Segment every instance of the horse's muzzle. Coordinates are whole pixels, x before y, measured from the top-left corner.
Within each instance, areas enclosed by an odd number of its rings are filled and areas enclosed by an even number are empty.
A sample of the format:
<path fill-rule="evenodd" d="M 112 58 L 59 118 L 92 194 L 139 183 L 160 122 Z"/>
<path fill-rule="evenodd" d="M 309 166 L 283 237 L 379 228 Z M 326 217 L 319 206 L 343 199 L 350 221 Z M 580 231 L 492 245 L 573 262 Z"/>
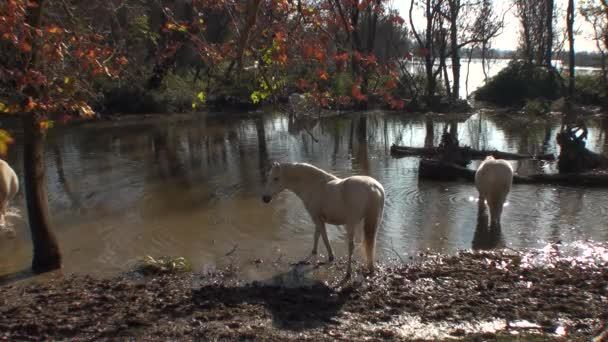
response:
<path fill-rule="evenodd" d="M 267 195 L 263 195 L 262 198 L 263 202 L 266 203 L 270 203 L 272 198 L 271 196 Z"/>

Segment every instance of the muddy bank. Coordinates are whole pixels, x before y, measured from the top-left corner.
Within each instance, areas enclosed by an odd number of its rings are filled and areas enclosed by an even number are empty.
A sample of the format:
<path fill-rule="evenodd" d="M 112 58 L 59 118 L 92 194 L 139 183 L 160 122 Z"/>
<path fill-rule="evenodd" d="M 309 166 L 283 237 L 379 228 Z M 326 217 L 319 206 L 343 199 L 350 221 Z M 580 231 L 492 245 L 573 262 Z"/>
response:
<path fill-rule="evenodd" d="M 537 335 L 554 340 L 592 337 L 599 334 L 608 316 L 608 279 L 606 246 L 598 247 L 602 258 L 584 257 L 559 258 L 559 246 L 553 246 L 540 257 L 511 251 L 493 252 L 463 252 L 456 256 L 425 255 L 406 264 L 396 261 L 382 265 L 374 277 L 364 278 L 358 265 L 358 276 L 346 285 L 339 284 L 344 268 L 343 261 L 332 264 L 271 265 L 283 270 L 275 276 L 262 282 L 246 283 L 240 281 L 239 269 L 229 268 L 206 274 L 165 274 L 146 278 L 130 274 L 111 279 L 76 276 L 34 284 L 11 284 L 0 288 L 0 337 L 10 340 L 59 339 L 81 340 L 127 338 L 151 340 L 183 339 L 326 340 L 388 339 L 393 340 L 463 338 L 471 340 L 485 339 L 512 334 L 520 336 Z M 318 275 L 321 270 L 333 276 L 320 282 Z"/>

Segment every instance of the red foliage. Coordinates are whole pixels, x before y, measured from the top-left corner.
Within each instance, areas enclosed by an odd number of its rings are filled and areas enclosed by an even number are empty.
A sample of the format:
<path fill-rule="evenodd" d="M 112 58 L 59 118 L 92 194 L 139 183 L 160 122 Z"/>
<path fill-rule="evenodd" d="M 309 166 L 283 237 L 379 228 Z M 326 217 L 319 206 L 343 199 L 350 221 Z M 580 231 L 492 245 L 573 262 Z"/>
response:
<path fill-rule="evenodd" d="M 360 86 L 356 85 L 354 85 L 351 90 L 351 95 L 352 93 L 353 98 L 359 102 L 366 102 L 368 99 L 367 95 L 363 94 L 361 91 L 361 90 Z"/>
<path fill-rule="evenodd" d="M 49 17 L 42 20 L 45 26 L 34 28 L 26 22 L 27 12 L 37 9 L 38 5 L 36 1 L 10 0 L 0 3 L 0 35 L 4 49 L 1 54 L 16 56 L 0 69 L 0 78 L 4 84 L 13 84 L 12 93 L 0 99 L 4 106 L 15 112 L 25 112 L 36 111 L 44 116 L 62 112 L 74 115 L 89 115 L 93 112 L 83 100 L 91 80 L 99 76 L 117 77 L 122 66 L 127 64 L 127 58 L 116 53 L 113 47 L 102 34 L 93 31 L 89 28 L 80 31 L 65 28 L 66 23 L 59 21 L 53 22 L 54 18 Z M 35 53 L 38 59 L 37 63 L 25 62 Z M 47 124 L 41 124 L 41 128 L 51 127 Z"/>

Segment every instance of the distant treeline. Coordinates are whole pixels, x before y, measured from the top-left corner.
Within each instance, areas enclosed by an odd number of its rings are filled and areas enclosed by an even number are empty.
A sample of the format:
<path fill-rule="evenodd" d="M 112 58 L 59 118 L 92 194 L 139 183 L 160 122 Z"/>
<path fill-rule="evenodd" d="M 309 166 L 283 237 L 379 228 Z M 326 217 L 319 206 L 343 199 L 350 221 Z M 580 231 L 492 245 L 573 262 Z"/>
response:
<path fill-rule="evenodd" d="M 602 55 L 597 52 L 580 51 L 575 54 L 575 66 L 596 67 L 601 67 L 602 59 Z M 497 59 L 514 59 L 518 57 L 518 52 L 514 50 L 508 50 L 492 49 L 488 52 L 486 52 L 486 58 Z M 479 48 L 474 48 L 472 49 L 467 49 L 463 51 L 463 56 L 468 57 L 471 53 L 471 57 L 478 59 L 482 58 L 482 50 Z M 555 59 L 562 61 L 563 65 L 567 65 L 569 62 L 567 52 L 555 53 Z"/>

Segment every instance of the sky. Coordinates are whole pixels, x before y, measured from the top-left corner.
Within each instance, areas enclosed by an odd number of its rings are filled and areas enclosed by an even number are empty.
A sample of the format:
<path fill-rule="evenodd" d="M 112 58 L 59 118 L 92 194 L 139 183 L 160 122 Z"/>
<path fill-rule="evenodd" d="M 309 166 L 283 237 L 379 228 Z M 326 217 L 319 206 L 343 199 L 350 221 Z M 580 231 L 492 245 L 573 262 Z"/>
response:
<path fill-rule="evenodd" d="M 494 48 L 506 50 L 514 50 L 517 48 L 520 25 L 517 18 L 513 14 L 511 9 L 505 17 L 506 26 L 503 32 L 493 43 Z M 593 32 L 590 24 L 586 23 L 580 14 L 578 14 L 578 9 L 575 9 L 575 30 L 579 32 L 575 37 L 575 51 L 597 51 L 595 43 L 591 38 Z M 558 28 L 561 29 L 565 28 L 565 17 L 567 6 L 567 0 L 555 0 L 555 4 Z M 410 0 L 393 0 L 392 6 L 399 11 L 401 16 L 405 19 L 409 27 L 409 16 Z M 422 29 L 425 24 L 425 19 L 422 11 L 416 12 L 416 6 L 413 14 L 415 27 Z M 500 13 L 509 7 L 511 0 L 495 0 L 494 3 L 499 9 Z M 575 1 L 575 6 L 581 1 Z"/>

